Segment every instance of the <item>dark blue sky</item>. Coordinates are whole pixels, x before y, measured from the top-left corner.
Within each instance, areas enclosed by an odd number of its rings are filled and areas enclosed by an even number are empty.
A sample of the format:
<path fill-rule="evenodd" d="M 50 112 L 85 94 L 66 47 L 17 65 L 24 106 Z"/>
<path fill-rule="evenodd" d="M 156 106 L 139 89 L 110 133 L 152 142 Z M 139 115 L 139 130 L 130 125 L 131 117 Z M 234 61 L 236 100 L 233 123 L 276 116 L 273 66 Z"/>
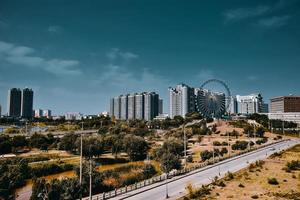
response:
<path fill-rule="evenodd" d="M 230 0 L 226 1 L 212 0 L 203 1 L 149 0 L 109 0 L 105 1 L 43 0 L 0 0 L 0 103 L 6 111 L 7 90 L 12 87 L 31 87 L 35 90 L 34 108 L 48 108 L 59 114 L 70 111 L 78 111 L 88 114 L 97 113 L 108 109 L 109 98 L 122 93 L 153 90 L 158 92 L 168 104 L 168 87 L 183 82 L 196 87 L 209 78 L 217 78 L 227 82 L 233 94 L 245 94 L 261 92 L 267 102 L 271 96 L 294 94 L 300 94 L 300 0 L 264 0 L 250 1 Z"/>

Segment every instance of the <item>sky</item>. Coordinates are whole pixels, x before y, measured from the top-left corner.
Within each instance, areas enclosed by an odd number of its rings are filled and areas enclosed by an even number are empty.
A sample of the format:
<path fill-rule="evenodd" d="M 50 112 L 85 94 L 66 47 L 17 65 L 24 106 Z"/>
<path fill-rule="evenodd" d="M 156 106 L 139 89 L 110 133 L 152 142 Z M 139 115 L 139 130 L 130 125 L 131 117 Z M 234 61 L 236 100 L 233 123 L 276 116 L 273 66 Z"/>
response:
<path fill-rule="evenodd" d="M 34 108 L 51 109 L 54 114 L 62 114 L 66 112 L 80 112 L 86 114 L 95 114 L 109 109 L 109 99 L 120 94 L 147 91 L 157 91 L 164 100 L 164 112 L 168 112 L 168 88 L 182 82 L 197 88 L 208 79 L 215 78 L 226 82 L 233 94 L 245 95 L 260 92 L 267 103 L 271 97 L 291 94 L 300 95 L 300 0 L 228 0 L 224 1 L 216 0 L 191 1 L 175 0 L 75 0 L 0 0 L 0 103 L 4 112 L 6 111 L 8 89 L 15 87 L 31 87 L 34 91 Z"/>

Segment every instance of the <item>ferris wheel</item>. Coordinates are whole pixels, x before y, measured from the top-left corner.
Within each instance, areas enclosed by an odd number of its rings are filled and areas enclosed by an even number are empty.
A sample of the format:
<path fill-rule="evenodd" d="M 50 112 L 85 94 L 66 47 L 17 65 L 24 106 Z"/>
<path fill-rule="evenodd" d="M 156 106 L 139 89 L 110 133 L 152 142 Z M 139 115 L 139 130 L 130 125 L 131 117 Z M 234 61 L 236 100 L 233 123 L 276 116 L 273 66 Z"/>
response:
<path fill-rule="evenodd" d="M 196 92 L 196 107 L 199 113 L 200 112 L 204 117 L 221 118 L 227 112 L 230 106 L 231 100 L 231 95 L 230 90 L 226 83 L 220 80 L 216 79 L 212 79 L 205 81 Z"/>

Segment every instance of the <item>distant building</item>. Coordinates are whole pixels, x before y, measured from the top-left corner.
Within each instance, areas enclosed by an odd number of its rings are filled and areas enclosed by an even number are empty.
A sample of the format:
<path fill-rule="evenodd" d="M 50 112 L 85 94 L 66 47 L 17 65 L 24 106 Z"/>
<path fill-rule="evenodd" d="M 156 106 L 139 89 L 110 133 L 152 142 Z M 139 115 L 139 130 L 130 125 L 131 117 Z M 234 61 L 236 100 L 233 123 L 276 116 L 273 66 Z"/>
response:
<path fill-rule="evenodd" d="M 47 109 L 46 109 L 44 110 L 43 111 L 43 117 L 47 118 L 51 118 L 52 117 L 52 113 L 51 110 Z"/>
<path fill-rule="evenodd" d="M 227 112 L 231 114 L 235 114 L 238 113 L 238 105 L 237 98 L 234 96 L 230 97 L 230 99 L 229 106 Z"/>
<path fill-rule="evenodd" d="M 159 112 L 159 98 L 158 94 L 157 94 L 153 92 L 149 93 L 144 93 L 144 120 L 148 121 L 153 119 L 154 117 L 158 116 Z"/>
<path fill-rule="evenodd" d="M 163 114 L 163 100 L 161 99 L 159 99 L 159 106 L 158 104 L 159 107 L 158 112 L 159 114 Z"/>
<path fill-rule="evenodd" d="M 13 88 L 8 91 L 8 107 L 7 105 L 8 112 L 8 116 L 13 117 L 20 117 L 21 115 L 21 95 L 22 93 L 20 89 L 16 88 Z"/>
<path fill-rule="evenodd" d="M 170 109 L 170 117 L 173 118 L 178 115 L 184 117 L 188 113 L 194 112 L 195 110 L 195 99 L 194 88 L 192 88 L 187 85 L 182 83 L 182 84 L 177 85 L 176 88 L 169 88 L 169 95 L 170 105 L 169 103 Z"/>
<path fill-rule="evenodd" d="M 261 109 L 261 113 L 268 113 L 269 111 L 269 104 L 265 103 L 262 103 Z"/>
<path fill-rule="evenodd" d="M 109 114 L 107 111 L 105 111 L 101 112 L 99 115 L 98 113 L 98 117 L 102 116 L 106 117 L 110 115 Z"/>
<path fill-rule="evenodd" d="M 160 114 L 153 119 L 156 120 L 162 121 L 168 118 L 170 116 L 167 114 Z"/>
<path fill-rule="evenodd" d="M 114 114 L 114 98 L 111 98 L 110 101 L 110 111 L 109 114 L 111 118 Z"/>
<path fill-rule="evenodd" d="M 135 119 L 139 119 L 140 120 L 144 119 L 144 95 L 142 94 L 136 94 L 135 97 Z"/>
<path fill-rule="evenodd" d="M 126 120 L 130 120 L 135 119 L 144 120 L 148 121 L 151 120 L 159 114 L 159 95 L 154 92 L 145 92 L 141 93 L 138 93 L 125 95 L 121 95 L 110 100 L 111 117 L 112 116 L 113 116 L 117 119 Z"/>
<path fill-rule="evenodd" d="M 273 120 L 275 119 L 285 121 L 293 122 L 298 124 L 298 127 L 300 127 L 300 112 L 278 112 L 276 113 L 265 113 L 267 114 L 269 119 L 273 119 Z"/>
<path fill-rule="evenodd" d="M 44 110 L 40 109 L 36 109 L 35 111 L 34 109 L 34 117 L 37 118 L 49 118 L 53 117 L 51 115 L 51 110 L 45 109 Z"/>
<path fill-rule="evenodd" d="M 120 98 L 120 119 L 123 120 L 127 120 L 128 118 L 128 95 L 121 95 Z"/>
<path fill-rule="evenodd" d="M 236 96 L 238 108 L 238 113 L 243 114 L 263 113 L 267 110 L 267 104 L 265 104 L 261 95 L 262 94 L 251 94 L 249 95 L 244 96 L 238 95 Z"/>
<path fill-rule="evenodd" d="M 82 120 L 83 116 L 81 113 L 77 112 L 69 112 L 65 114 L 65 120 Z"/>
<path fill-rule="evenodd" d="M 114 110 L 113 111 L 113 115 L 116 119 L 120 119 L 121 117 L 121 101 L 120 97 L 116 97 L 114 98 L 113 99 L 113 106 Z"/>
<path fill-rule="evenodd" d="M 24 118 L 28 119 L 32 118 L 33 114 L 33 93 L 32 89 L 26 88 L 22 90 L 21 111 L 21 116 Z"/>
<path fill-rule="evenodd" d="M 135 119 L 135 94 L 130 94 L 132 95 L 128 95 L 128 119 L 130 120 Z"/>
<path fill-rule="evenodd" d="M 43 117 L 43 110 L 41 109 L 38 109 L 34 110 L 34 116 L 35 118 L 39 118 Z"/>
<path fill-rule="evenodd" d="M 278 113 L 295 112 L 300 112 L 300 96 L 282 96 L 280 97 L 275 97 L 270 99 L 270 112 L 273 113 Z"/>

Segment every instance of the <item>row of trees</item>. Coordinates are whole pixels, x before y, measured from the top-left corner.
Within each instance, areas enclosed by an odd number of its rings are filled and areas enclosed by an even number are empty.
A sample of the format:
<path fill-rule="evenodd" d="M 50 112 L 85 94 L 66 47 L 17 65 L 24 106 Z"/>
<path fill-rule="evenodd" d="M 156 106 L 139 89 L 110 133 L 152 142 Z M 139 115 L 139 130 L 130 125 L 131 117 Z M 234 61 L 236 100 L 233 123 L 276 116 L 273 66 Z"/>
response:
<path fill-rule="evenodd" d="M 105 152 L 111 152 L 116 157 L 122 152 L 126 152 L 129 157 L 132 161 L 145 159 L 149 148 L 148 144 L 143 137 L 138 136 L 131 134 L 120 134 L 116 135 L 108 135 L 100 136 L 102 135 L 94 136 L 83 136 L 83 155 L 87 157 L 98 157 Z M 62 138 L 58 144 L 59 149 L 68 151 L 73 152 L 78 154 L 80 149 L 80 139 L 79 135 L 71 134 L 67 134 Z"/>

